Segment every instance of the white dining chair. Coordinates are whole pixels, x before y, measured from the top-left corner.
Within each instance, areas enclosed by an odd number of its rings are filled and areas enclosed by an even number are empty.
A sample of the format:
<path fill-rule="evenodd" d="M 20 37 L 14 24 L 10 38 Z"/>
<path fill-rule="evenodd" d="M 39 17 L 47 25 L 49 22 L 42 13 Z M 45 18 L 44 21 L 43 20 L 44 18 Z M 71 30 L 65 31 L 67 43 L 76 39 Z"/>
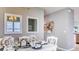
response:
<path fill-rule="evenodd" d="M 21 36 L 23 37 L 19 37 L 20 47 L 27 47 L 31 46 L 29 44 L 29 39 L 30 41 L 29 36 Z M 27 45 L 28 45 L 29 46 L 27 46 Z"/>
<path fill-rule="evenodd" d="M 42 46 L 44 47 L 40 50 L 49 51 L 56 51 L 57 49 L 57 42 L 58 38 L 53 36 L 48 36 L 47 39 L 47 44 Z"/>
<path fill-rule="evenodd" d="M 30 40 L 29 37 L 30 36 L 21 36 L 23 37 L 19 37 L 19 41 L 23 40 L 24 39 L 28 41 Z"/>
<path fill-rule="evenodd" d="M 40 39 L 39 40 L 38 36 L 32 35 L 30 37 L 30 44 L 32 48 L 36 49 L 40 49 L 42 47 Z"/>
<path fill-rule="evenodd" d="M 3 43 L 2 45 L 3 39 L 4 38 L 0 38 L 0 50 L 1 52 L 4 48 Z"/>
<path fill-rule="evenodd" d="M 7 36 L 2 39 L 4 39 L 3 42 L 4 47 L 4 51 L 14 51 L 14 47 L 13 49 L 14 45 L 14 38 L 11 36 Z"/>

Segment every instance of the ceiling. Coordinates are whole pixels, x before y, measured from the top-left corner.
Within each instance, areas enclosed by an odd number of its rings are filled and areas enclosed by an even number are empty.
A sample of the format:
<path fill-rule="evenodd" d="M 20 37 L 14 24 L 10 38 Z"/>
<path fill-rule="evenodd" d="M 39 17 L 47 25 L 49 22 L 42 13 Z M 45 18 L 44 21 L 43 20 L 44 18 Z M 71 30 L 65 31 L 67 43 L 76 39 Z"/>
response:
<path fill-rule="evenodd" d="M 55 12 L 65 8 L 67 7 L 43 7 L 44 11 L 44 15 L 48 15 Z M 79 7 L 69 7 L 74 10 L 74 22 L 77 24 L 79 24 Z"/>
<path fill-rule="evenodd" d="M 45 15 L 47 15 L 57 11 L 65 8 L 66 7 L 43 7 Z"/>

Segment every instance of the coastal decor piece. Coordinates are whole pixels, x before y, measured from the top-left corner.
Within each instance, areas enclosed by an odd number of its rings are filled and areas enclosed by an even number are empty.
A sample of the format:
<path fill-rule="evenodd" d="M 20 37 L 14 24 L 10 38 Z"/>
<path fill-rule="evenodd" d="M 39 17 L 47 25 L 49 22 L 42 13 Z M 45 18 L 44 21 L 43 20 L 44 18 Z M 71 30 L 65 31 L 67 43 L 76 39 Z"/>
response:
<path fill-rule="evenodd" d="M 52 21 L 50 21 L 44 24 L 44 31 L 47 32 L 52 32 L 54 27 L 54 22 Z"/>
<path fill-rule="evenodd" d="M 4 22 L 4 34 L 18 34 L 22 33 L 22 16 L 21 15 L 11 14 L 5 13 Z"/>

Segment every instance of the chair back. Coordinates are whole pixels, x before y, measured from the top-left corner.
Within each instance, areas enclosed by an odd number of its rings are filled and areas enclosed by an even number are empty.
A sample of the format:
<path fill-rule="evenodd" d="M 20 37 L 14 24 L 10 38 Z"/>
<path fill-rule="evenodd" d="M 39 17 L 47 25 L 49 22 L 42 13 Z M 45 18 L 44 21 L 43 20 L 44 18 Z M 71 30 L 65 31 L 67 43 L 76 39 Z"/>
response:
<path fill-rule="evenodd" d="M 7 36 L 3 38 L 4 40 L 4 45 L 6 45 L 6 44 L 14 46 L 14 38 L 11 36 Z"/>
<path fill-rule="evenodd" d="M 52 44 L 53 46 L 57 45 L 57 42 L 58 38 L 53 36 L 49 36 L 48 38 L 47 36 L 47 40 L 48 44 Z"/>
<path fill-rule="evenodd" d="M 10 36 L 5 37 L 2 39 L 4 39 L 3 43 L 4 47 L 4 51 L 14 51 L 14 47 L 13 49 L 14 43 L 14 38 Z"/>

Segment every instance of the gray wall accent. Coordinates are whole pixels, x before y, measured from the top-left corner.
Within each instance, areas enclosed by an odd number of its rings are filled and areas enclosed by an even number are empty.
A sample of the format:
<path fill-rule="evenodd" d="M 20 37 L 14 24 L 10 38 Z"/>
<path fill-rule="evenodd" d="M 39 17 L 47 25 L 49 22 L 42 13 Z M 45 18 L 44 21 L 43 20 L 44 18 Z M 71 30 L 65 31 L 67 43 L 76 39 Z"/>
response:
<path fill-rule="evenodd" d="M 44 26 L 43 28 L 44 24 L 44 10 L 39 8 L 29 8 L 15 7 L 11 7 L 1 8 L 0 6 L 0 37 L 7 36 L 9 35 L 5 35 L 4 32 L 4 14 L 6 13 L 10 13 L 15 14 L 22 15 L 22 34 L 14 34 L 16 35 L 12 34 L 10 35 L 14 37 L 16 38 L 14 39 L 16 39 L 21 36 L 27 36 L 32 35 L 36 35 L 40 37 L 40 39 L 44 39 Z M 38 25 L 39 29 L 39 32 L 37 33 L 27 33 L 27 22 L 26 21 L 28 16 L 33 17 L 37 17 L 39 20 L 39 27 Z"/>
<path fill-rule="evenodd" d="M 73 49 L 71 48 L 75 47 L 74 34 L 73 29 L 74 21 L 73 14 L 73 10 L 69 9 L 71 8 L 68 8 L 61 10 L 50 15 L 49 16 L 45 16 L 45 19 L 48 20 L 53 20 L 55 24 L 54 29 L 54 33 L 51 34 L 57 37 L 58 37 L 58 46 L 61 48 L 69 50 L 67 49 Z"/>

